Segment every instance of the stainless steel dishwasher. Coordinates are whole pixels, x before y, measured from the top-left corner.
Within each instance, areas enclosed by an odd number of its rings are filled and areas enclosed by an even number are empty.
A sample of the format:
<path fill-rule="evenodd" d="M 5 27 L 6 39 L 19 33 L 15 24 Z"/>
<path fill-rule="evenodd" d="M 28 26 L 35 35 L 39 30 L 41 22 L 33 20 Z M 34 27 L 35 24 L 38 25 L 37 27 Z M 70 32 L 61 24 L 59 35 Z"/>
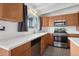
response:
<path fill-rule="evenodd" d="M 35 39 L 31 41 L 32 51 L 32 56 L 40 56 L 40 42 L 41 38 L 36 38 L 38 39 Z"/>

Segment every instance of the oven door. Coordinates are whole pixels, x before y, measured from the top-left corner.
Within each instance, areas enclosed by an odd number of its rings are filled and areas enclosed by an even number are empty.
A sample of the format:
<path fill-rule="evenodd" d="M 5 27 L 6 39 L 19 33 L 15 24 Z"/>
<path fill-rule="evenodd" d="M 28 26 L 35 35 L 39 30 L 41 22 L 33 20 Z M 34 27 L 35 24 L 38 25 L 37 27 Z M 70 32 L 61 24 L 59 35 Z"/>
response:
<path fill-rule="evenodd" d="M 63 43 L 67 43 L 68 39 L 68 37 L 66 36 L 62 36 L 61 41 Z"/>
<path fill-rule="evenodd" d="M 54 36 L 54 41 L 57 42 L 62 42 L 62 37 L 60 36 Z"/>
<path fill-rule="evenodd" d="M 68 37 L 66 36 L 54 36 L 54 41 L 56 42 L 67 43 Z"/>

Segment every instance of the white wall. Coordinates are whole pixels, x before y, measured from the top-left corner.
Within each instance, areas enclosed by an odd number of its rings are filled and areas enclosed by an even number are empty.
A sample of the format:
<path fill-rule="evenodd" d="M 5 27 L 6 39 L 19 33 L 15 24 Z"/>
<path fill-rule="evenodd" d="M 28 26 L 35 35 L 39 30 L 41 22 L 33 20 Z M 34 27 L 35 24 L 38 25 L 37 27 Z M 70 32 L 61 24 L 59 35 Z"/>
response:
<path fill-rule="evenodd" d="M 26 34 L 28 35 L 33 33 L 33 31 L 23 32 L 18 32 L 18 23 L 16 22 L 4 21 L 0 20 L 0 25 L 5 26 L 5 31 L 0 31 L 0 40 L 3 39 L 12 38 L 19 35 Z"/>
<path fill-rule="evenodd" d="M 0 20 L 0 24 L 1 26 L 5 26 L 5 31 L 0 31 L 0 34 L 8 33 L 17 32 L 18 24 L 17 22 L 13 22 L 5 21 Z"/>

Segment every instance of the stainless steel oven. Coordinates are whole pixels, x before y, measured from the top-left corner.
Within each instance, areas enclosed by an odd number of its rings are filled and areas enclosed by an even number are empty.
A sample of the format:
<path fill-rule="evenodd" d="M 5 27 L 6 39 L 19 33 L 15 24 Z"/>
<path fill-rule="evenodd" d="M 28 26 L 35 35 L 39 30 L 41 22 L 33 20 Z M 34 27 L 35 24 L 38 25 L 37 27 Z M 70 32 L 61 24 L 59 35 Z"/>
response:
<path fill-rule="evenodd" d="M 68 42 L 67 44 L 68 40 L 67 33 L 66 32 L 60 33 L 54 31 L 54 44 L 52 44 L 56 47 L 68 48 L 68 44 L 67 46 Z"/>
<path fill-rule="evenodd" d="M 52 44 L 56 47 L 68 48 L 67 41 L 68 43 L 68 39 L 67 34 L 65 27 L 68 25 L 66 25 L 66 21 L 64 20 L 58 20 L 54 21 L 54 28 L 55 26 L 54 31 L 54 44 Z"/>
<path fill-rule="evenodd" d="M 67 38 L 68 40 L 67 36 L 54 36 L 54 41 L 63 43 L 67 43 Z"/>

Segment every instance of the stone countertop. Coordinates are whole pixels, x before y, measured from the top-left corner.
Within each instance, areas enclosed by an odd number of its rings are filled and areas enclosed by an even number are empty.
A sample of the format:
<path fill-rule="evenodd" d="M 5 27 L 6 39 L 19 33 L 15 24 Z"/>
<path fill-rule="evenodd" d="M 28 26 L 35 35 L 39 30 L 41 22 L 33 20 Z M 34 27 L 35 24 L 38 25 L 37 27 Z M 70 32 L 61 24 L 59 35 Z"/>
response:
<path fill-rule="evenodd" d="M 79 47 L 79 38 L 73 37 L 71 37 L 67 38 L 75 44 L 75 45 Z"/>
<path fill-rule="evenodd" d="M 28 35 L 24 33 L 25 34 L 22 33 L 21 35 L 21 33 L 16 35 L 12 36 L 13 34 L 10 34 L 10 36 L 11 36 L 13 37 L 4 37 L 2 40 L 0 37 L 0 48 L 7 49 L 5 50 L 10 50 L 19 46 L 25 43 L 29 42 L 33 40 L 46 34 L 48 33 L 46 32 L 38 32 L 40 33 L 36 33 Z M 8 35 L 9 35 L 9 34 L 8 33 Z"/>
<path fill-rule="evenodd" d="M 54 29 L 53 31 L 50 27 L 50 29 L 45 31 L 41 31 L 37 33 L 33 34 L 33 33 L 26 34 L 26 31 L 25 33 L 21 33 L 15 34 L 17 33 L 13 34 L 9 34 L 7 33 L 2 35 L 1 33 L 0 36 L 0 48 L 7 49 L 5 50 L 10 50 L 19 46 L 23 44 L 31 41 L 35 39 L 44 35 L 48 33 L 54 33 Z M 78 45 L 79 43 L 78 44 L 79 40 L 77 43 L 77 41 L 79 38 L 69 37 L 70 40 L 74 42 Z M 79 32 L 77 31 L 67 31 L 68 34 L 79 34 Z M 74 41 L 74 39 L 75 39 L 75 40 Z"/>

